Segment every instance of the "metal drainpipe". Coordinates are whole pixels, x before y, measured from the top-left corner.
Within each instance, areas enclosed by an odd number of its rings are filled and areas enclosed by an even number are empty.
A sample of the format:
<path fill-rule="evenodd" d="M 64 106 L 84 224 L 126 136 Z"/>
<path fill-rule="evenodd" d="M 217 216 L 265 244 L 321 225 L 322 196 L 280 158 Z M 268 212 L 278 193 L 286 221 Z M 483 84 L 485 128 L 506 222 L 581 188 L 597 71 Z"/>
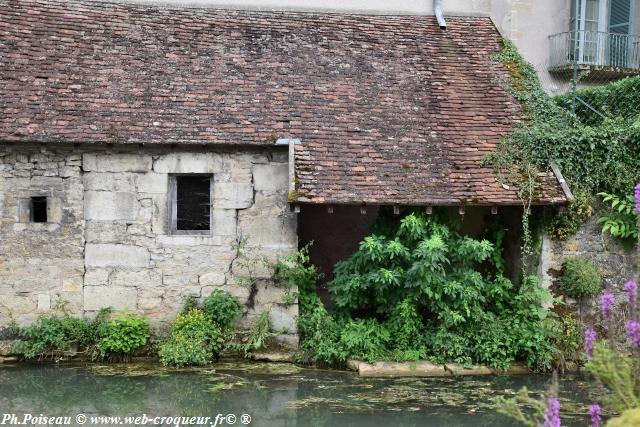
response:
<path fill-rule="evenodd" d="M 437 18 L 440 29 L 446 30 L 446 22 L 443 15 L 442 8 L 442 0 L 434 0 L 434 11 L 436 18 Z"/>

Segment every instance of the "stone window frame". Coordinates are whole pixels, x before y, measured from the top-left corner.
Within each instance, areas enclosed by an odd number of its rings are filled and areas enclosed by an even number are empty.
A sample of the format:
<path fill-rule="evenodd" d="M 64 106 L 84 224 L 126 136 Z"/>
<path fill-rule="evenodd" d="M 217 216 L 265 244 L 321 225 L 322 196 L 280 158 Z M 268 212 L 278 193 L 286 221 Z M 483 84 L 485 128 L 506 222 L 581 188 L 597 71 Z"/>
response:
<path fill-rule="evenodd" d="M 47 191 L 34 191 L 20 196 L 17 201 L 18 215 L 17 222 L 36 227 L 44 225 L 57 224 L 62 223 L 62 209 L 61 200 L 59 197 L 53 196 Z M 32 205 L 32 197 L 42 197 L 46 198 L 47 212 L 47 222 L 33 222 Z"/>
<path fill-rule="evenodd" d="M 167 199 L 168 203 L 168 227 L 169 235 L 184 235 L 207 236 L 211 235 L 213 228 L 213 203 L 214 173 L 170 173 L 168 176 L 168 195 Z M 209 177 L 210 205 L 210 211 L 209 218 L 210 222 L 209 226 L 209 230 L 177 230 L 177 178 L 182 176 L 193 177 L 201 176 L 201 177 Z"/>
<path fill-rule="evenodd" d="M 49 223 L 49 198 L 46 196 L 31 196 L 29 202 L 29 210 L 30 222 L 35 223 Z M 41 219 L 36 216 L 36 203 L 40 204 L 43 200 L 44 204 L 44 221 L 38 219 Z"/>

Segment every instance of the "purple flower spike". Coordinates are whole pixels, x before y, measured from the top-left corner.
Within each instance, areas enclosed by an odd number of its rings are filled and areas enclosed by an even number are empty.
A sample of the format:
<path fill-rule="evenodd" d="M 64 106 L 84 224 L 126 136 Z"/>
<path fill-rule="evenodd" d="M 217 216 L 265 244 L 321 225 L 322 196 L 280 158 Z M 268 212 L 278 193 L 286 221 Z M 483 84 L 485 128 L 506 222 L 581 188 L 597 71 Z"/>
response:
<path fill-rule="evenodd" d="M 545 422 L 544 427 L 561 427 L 560 410 L 560 404 L 557 398 L 553 397 L 549 397 L 547 401 L 547 408 L 545 412 Z"/>
<path fill-rule="evenodd" d="M 603 317 L 606 321 L 611 320 L 613 314 L 613 310 L 615 302 L 615 296 L 611 293 L 607 292 L 602 294 L 601 299 L 601 309 Z"/>
<path fill-rule="evenodd" d="M 601 408 L 598 404 L 594 404 L 589 407 L 589 414 L 591 417 L 591 423 L 592 427 L 601 427 Z"/>
<path fill-rule="evenodd" d="M 637 184 L 635 188 L 635 210 L 640 213 L 640 184 Z"/>
<path fill-rule="evenodd" d="M 626 283 L 624 287 L 627 295 L 627 300 L 629 304 L 632 309 L 636 309 L 635 308 L 637 304 L 638 292 L 638 285 L 635 281 L 631 280 Z"/>
<path fill-rule="evenodd" d="M 626 328 L 626 332 L 632 347 L 640 348 L 640 322 L 634 321 L 629 321 L 625 323 Z"/>
<path fill-rule="evenodd" d="M 587 329 L 584 333 L 584 349 L 588 360 L 591 360 L 593 356 L 593 345 L 597 338 L 597 333 L 592 329 Z"/>

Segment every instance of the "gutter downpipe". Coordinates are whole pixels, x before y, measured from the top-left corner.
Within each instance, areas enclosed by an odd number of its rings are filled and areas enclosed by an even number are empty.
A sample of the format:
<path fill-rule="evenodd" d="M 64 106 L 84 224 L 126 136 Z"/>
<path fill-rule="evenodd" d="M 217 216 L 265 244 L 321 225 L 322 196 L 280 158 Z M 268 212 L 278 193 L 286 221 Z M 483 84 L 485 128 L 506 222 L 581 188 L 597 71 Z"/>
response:
<path fill-rule="evenodd" d="M 437 19 L 440 29 L 445 30 L 446 30 L 446 22 L 443 15 L 442 8 L 442 0 L 434 0 L 434 13 Z"/>

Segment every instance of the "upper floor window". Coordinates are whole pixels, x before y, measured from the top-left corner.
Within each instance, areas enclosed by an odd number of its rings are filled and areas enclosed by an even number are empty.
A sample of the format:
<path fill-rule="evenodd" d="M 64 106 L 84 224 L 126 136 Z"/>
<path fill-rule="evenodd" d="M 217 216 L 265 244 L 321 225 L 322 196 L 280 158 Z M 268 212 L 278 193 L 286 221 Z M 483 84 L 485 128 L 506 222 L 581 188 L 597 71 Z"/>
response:
<path fill-rule="evenodd" d="M 571 36 L 571 45 L 570 60 L 576 60 L 578 64 L 584 64 L 605 65 L 626 67 L 634 48 L 632 39 L 628 37 L 632 30 L 633 0 L 572 0 L 570 26 Z"/>

